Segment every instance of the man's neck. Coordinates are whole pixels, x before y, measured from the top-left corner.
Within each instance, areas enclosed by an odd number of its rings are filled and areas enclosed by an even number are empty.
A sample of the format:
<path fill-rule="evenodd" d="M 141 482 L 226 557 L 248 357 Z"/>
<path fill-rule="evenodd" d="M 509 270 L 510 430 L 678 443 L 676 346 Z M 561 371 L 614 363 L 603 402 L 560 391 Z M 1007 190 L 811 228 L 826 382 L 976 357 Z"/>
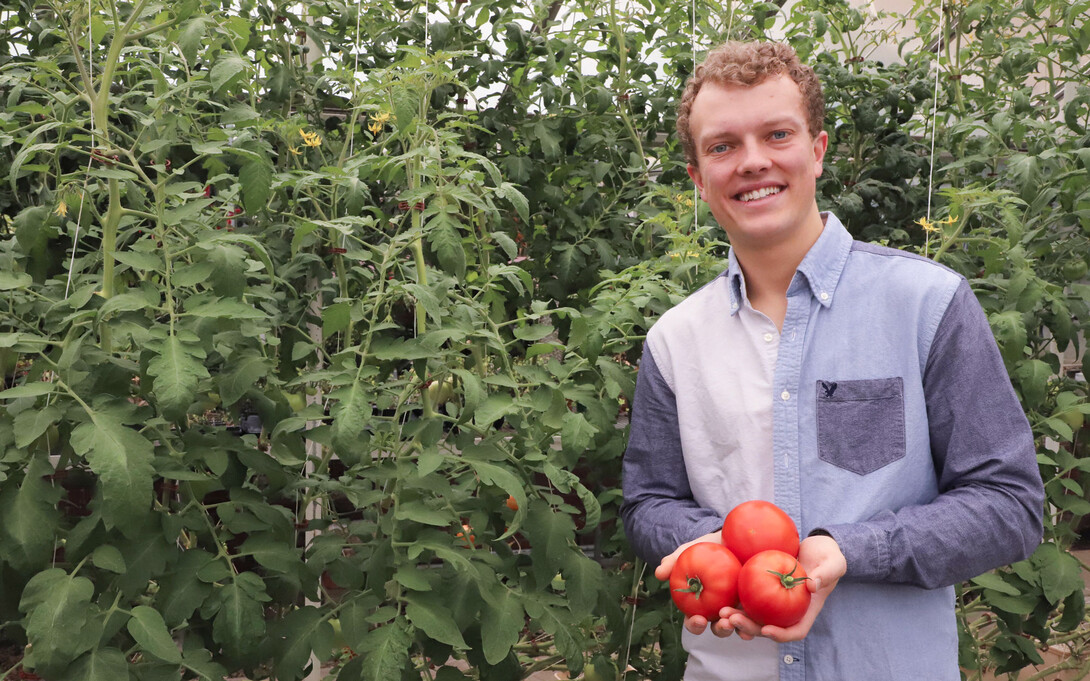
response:
<path fill-rule="evenodd" d="M 745 276 L 747 296 L 752 307 L 766 315 L 782 330 L 787 304 L 786 295 L 796 270 L 824 229 L 824 218 L 815 212 L 815 220 L 811 222 L 811 226 L 796 233 L 796 238 L 770 245 L 741 244 L 735 245 L 735 256 Z"/>

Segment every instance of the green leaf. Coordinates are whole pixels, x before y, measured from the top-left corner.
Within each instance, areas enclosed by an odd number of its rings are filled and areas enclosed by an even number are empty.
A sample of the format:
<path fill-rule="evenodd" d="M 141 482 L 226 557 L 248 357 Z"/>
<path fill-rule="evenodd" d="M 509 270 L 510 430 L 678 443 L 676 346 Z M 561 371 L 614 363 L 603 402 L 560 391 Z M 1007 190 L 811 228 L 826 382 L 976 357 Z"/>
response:
<path fill-rule="evenodd" d="M 40 409 L 29 409 L 16 415 L 14 419 L 15 443 L 18 448 L 26 448 L 48 431 L 49 427 L 59 421 L 62 416 L 62 411 L 52 404 Z M 48 448 L 52 451 L 59 443 L 55 442 L 48 442 Z M 52 385 L 48 383 L 43 385 Z"/>
<path fill-rule="evenodd" d="M 108 679 L 112 681 L 124 681 L 129 678 L 129 666 L 125 653 L 118 649 L 110 647 L 99 647 L 91 650 L 79 657 L 65 673 L 63 678 L 67 681 L 103 681 Z"/>
<path fill-rule="evenodd" d="M 462 244 L 457 222 L 447 213 L 439 213 L 428 223 L 427 232 L 427 239 L 435 253 L 443 270 L 460 280 L 464 279 L 466 270 L 466 259 L 465 250 Z"/>
<path fill-rule="evenodd" d="M 53 555 L 55 536 L 59 528 L 61 518 L 56 505 L 63 495 L 63 491 L 59 486 L 53 487 L 42 478 L 53 471 L 45 457 L 34 457 L 29 463 L 22 481 L 16 486 L 11 479 L 0 488 L 0 508 L 5 519 L 0 528 L 3 539 L 2 553 L 8 561 L 17 567 L 26 568 L 47 564 Z"/>
<path fill-rule="evenodd" d="M 33 283 L 33 279 L 30 275 L 23 272 L 11 271 L 2 271 L 0 274 L 0 291 L 5 291 L 21 289 L 30 287 Z"/>
<path fill-rule="evenodd" d="M 504 586 L 493 575 L 491 579 L 479 580 L 478 585 L 484 598 L 481 613 L 481 630 L 483 649 L 486 661 L 490 664 L 497 665 L 507 656 L 511 649 L 518 641 L 525 623 L 524 618 L 525 614 L 518 591 Z"/>
<path fill-rule="evenodd" d="M 567 551 L 562 571 L 565 582 L 565 591 L 570 608 L 574 614 L 584 616 L 592 614 L 598 604 L 598 596 L 603 584 L 603 573 L 601 565 L 582 554 L 582 551 Z"/>
<path fill-rule="evenodd" d="M 165 622 L 172 627 L 179 626 L 192 615 L 212 592 L 213 587 L 199 577 L 198 570 L 211 563 L 224 564 L 214 555 L 195 548 L 183 552 L 169 580 L 164 580 L 157 598 L 157 604 Z"/>
<path fill-rule="evenodd" d="M 272 574 L 279 573 L 283 575 L 296 575 L 303 569 L 302 551 L 287 542 L 273 538 L 267 534 L 253 534 L 240 546 L 240 554 L 245 555 L 252 555 L 259 564 L 268 569 Z"/>
<path fill-rule="evenodd" d="M 531 323 L 525 324 L 515 328 L 513 335 L 520 340 L 528 342 L 533 342 L 538 341 L 550 335 L 555 330 L 550 324 L 536 323 Z"/>
<path fill-rule="evenodd" d="M 94 585 L 88 578 L 68 576 L 63 570 L 49 570 L 34 576 L 26 587 L 20 609 L 26 612 L 25 628 L 28 640 L 32 647 L 32 663 L 46 664 L 52 667 L 63 666 L 93 647 L 101 630 L 101 623 L 97 627 L 90 625 L 94 612 L 91 601 L 94 594 Z"/>
<path fill-rule="evenodd" d="M 177 207 L 164 211 L 163 216 L 163 224 L 167 226 L 173 226 L 181 224 L 183 221 L 192 220 L 199 216 L 201 212 L 213 202 L 211 199 L 199 198 L 197 199 L 189 199 Z"/>
<path fill-rule="evenodd" d="M 217 383 L 223 406 L 231 406 L 235 404 L 252 388 L 266 378 L 269 372 L 268 360 L 264 356 L 256 354 L 248 354 L 233 360 L 229 370 L 218 377 Z"/>
<path fill-rule="evenodd" d="M 244 208 L 249 213 L 258 213 L 264 209 L 271 194 L 273 175 L 272 165 L 264 158 L 252 160 L 243 165 L 239 172 L 239 179 Z"/>
<path fill-rule="evenodd" d="M 197 51 L 200 47 L 205 33 L 207 19 L 203 16 L 198 16 L 190 19 L 181 26 L 178 34 L 177 43 L 181 50 L 182 55 L 191 68 L 194 65 L 196 60 Z"/>
<path fill-rule="evenodd" d="M 488 396 L 483 403 L 478 406 L 473 415 L 473 421 L 478 427 L 485 428 L 491 427 L 494 422 L 515 410 L 515 405 L 511 396 L 506 394 L 498 393 Z"/>
<path fill-rule="evenodd" d="M 16 184 L 21 174 L 22 167 L 27 161 L 40 152 L 53 152 L 59 145 L 55 143 L 37 143 L 24 146 L 14 157 L 9 168 L 8 179 L 13 191 L 16 191 Z"/>
<path fill-rule="evenodd" d="M 429 508 L 422 500 L 404 501 L 399 505 L 394 517 L 399 520 L 408 520 L 418 523 L 440 527 L 448 527 L 454 518 L 451 512 Z"/>
<path fill-rule="evenodd" d="M 248 591 L 238 578 L 221 587 L 219 595 L 220 605 L 213 622 L 213 639 L 222 645 L 228 654 L 239 656 L 254 650 L 265 631 L 264 611 L 260 603 Z"/>
<path fill-rule="evenodd" d="M 530 500 L 524 523 L 527 536 L 534 549 L 531 556 L 535 575 L 540 584 L 548 584 L 563 567 L 565 556 L 574 541 L 575 527 L 570 515 L 558 512 L 543 500 L 534 498 Z"/>
<path fill-rule="evenodd" d="M 498 196 L 510 202 L 514 207 L 523 224 L 530 224 L 529 213 L 529 205 L 525 196 L 520 192 L 516 186 L 508 182 L 503 182 L 497 188 L 496 192 Z"/>
<path fill-rule="evenodd" d="M 1033 408 L 1044 403 L 1047 396 L 1049 382 L 1054 373 L 1049 364 L 1037 359 L 1025 360 L 1014 370 L 1014 377 L 1018 382 L 1025 405 L 1029 408 Z"/>
<path fill-rule="evenodd" d="M 407 602 L 406 615 L 410 622 L 430 637 L 453 647 L 457 650 L 464 650 L 468 647 L 452 614 L 447 606 L 443 595 L 433 592 L 409 592 L 404 596 Z"/>
<path fill-rule="evenodd" d="M 145 272 L 160 271 L 163 265 L 162 257 L 148 253 L 139 251 L 117 251 L 113 254 L 116 260 L 128 266 L 133 270 Z"/>
<path fill-rule="evenodd" d="M 153 444 L 135 430 L 124 425 L 108 412 L 93 412 L 91 422 L 81 424 L 74 429 L 71 436 L 71 444 L 76 453 L 86 457 L 93 472 L 99 476 L 103 499 L 102 512 L 104 521 L 108 527 L 116 527 L 127 535 L 138 529 L 131 519 L 142 517 L 149 511 L 152 499 Z"/>
<path fill-rule="evenodd" d="M 228 54 L 218 60 L 212 68 L 209 75 L 209 79 L 213 87 L 213 91 L 218 93 L 222 89 L 240 79 L 247 70 L 248 65 L 246 61 L 234 54 Z"/>
<path fill-rule="evenodd" d="M 124 574 L 126 571 L 126 564 L 121 551 L 114 546 L 107 544 L 103 544 L 96 547 L 92 554 L 92 563 L 97 567 L 118 574 Z"/>
<path fill-rule="evenodd" d="M 341 397 L 332 411 L 333 420 L 332 427 L 332 442 L 335 452 L 350 465 L 354 462 L 358 462 L 363 454 L 362 447 L 366 445 L 365 431 L 372 417 L 372 409 L 369 393 L 361 381 L 353 381 L 346 394 Z"/>
<path fill-rule="evenodd" d="M 55 386 L 52 382 L 37 381 L 10 388 L 0 392 L 0 399 L 13 399 L 29 397 L 36 397 L 48 394 L 54 391 Z"/>
<path fill-rule="evenodd" d="M 334 633 L 333 628 L 325 618 L 326 614 L 317 608 L 308 606 L 291 611 L 281 620 L 276 623 L 270 632 L 269 638 L 275 645 L 274 664 L 275 678 L 282 679 L 303 678 L 305 670 L 311 661 L 312 653 L 320 660 L 326 660 L 331 652 Z"/>
<path fill-rule="evenodd" d="M 583 652 L 586 648 L 585 642 L 580 640 L 576 635 L 579 631 L 579 624 L 570 613 L 562 608 L 528 601 L 526 605 L 527 612 L 547 633 L 552 634 L 557 651 L 565 658 L 570 674 L 573 678 L 581 674 L 585 661 Z"/>
<path fill-rule="evenodd" d="M 155 378 L 152 394 L 164 417 L 171 421 L 176 421 L 184 417 L 195 398 L 196 392 L 201 379 L 208 378 L 209 374 L 202 361 L 205 356 L 204 350 L 198 345 L 185 344 L 172 332 L 165 341 L 155 349 L 157 353 L 148 365 L 148 374 Z"/>
<path fill-rule="evenodd" d="M 244 302 L 236 298 L 222 298 L 199 303 L 187 308 L 185 314 L 191 316 L 203 318 L 232 319 L 267 319 L 267 314 Z"/>
<path fill-rule="evenodd" d="M 199 678 L 205 681 L 222 681 L 228 677 L 228 672 L 221 664 L 212 661 L 212 654 L 204 648 L 195 647 L 200 645 L 201 637 L 188 637 L 186 642 L 193 641 L 195 646 L 186 645 L 183 651 L 183 665 L 189 670 L 197 674 Z"/>
<path fill-rule="evenodd" d="M 590 423 L 582 413 L 568 411 L 564 414 L 561 434 L 564 450 L 580 453 L 585 451 L 589 448 L 598 429 Z"/>
<path fill-rule="evenodd" d="M 322 311 L 323 336 L 328 337 L 334 334 L 346 330 L 351 319 L 351 303 L 347 302 L 339 302 L 326 306 Z"/>
<path fill-rule="evenodd" d="M 367 632 L 358 651 L 359 656 L 350 661 L 341 671 L 337 678 L 341 681 L 385 681 L 402 678 L 402 672 L 409 664 L 409 654 L 413 641 L 413 633 L 411 627 L 403 617 L 399 616 L 391 622 Z"/>
<path fill-rule="evenodd" d="M 1056 544 L 1047 543 L 1040 545 L 1029 560 L 1038 570 L 1042 589 L 1045 596 L 1052 605 L 1057 605 L 1073 592 L 1081 592 L 1084 586 L 1081 576 L 1081 567 L 1077 559 L 1065 552 Z"/>
<path fill-rule="evenodd" d="M 1018 596 L 1022 593 L 1016 587 L 1005 580 L 1000 575 L 991 572 L 977 576 L 970 581 L 976 585 L 994 590 L 1001 593 L 1012 596 Z"/>
<path fill-rule="evenodd" d="M 148 606 L 138 605 L 131 609 L 131 617 L 127 624 L 127 629 L 137 643 L 145 652 L 166 662 L 181 664 L 182 656 L 169 631 L 161 614 L 156 610 Z"/>
<path fill-rule="evenodd" d="M 1023 353 L 1028 337 L 1026 327 L 1021 314 L 1016 311 L 1008 311 L 991 315 L 988 319 L 1001 350 L 1002 355 L 1009 366 L 1024 358 Z"/>

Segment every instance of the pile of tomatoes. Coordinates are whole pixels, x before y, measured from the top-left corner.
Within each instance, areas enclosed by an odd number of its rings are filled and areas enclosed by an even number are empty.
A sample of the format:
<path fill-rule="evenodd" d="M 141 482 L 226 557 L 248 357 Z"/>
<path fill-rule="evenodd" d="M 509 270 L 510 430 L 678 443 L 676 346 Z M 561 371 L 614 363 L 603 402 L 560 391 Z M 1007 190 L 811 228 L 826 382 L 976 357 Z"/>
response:
<path fill-rule="evenodd" d="M 722 543 L 702 542 L 691 545 L 680 554 L 669 578 L 673 602 L 688 616 L 701 615 L 710 622 L 718 620 L 722 607 L 740 607 L 749 618 L 763 625 L 788 627 L 800 621 L 808 608 L 811 596 L 806 584 L 807 576 L 797 559 L 800 542 L 798 530 L 791 518 L 781 509 L 770 502 L 755 500 L 738 504 L 725 518 L 722 533 Z"/>

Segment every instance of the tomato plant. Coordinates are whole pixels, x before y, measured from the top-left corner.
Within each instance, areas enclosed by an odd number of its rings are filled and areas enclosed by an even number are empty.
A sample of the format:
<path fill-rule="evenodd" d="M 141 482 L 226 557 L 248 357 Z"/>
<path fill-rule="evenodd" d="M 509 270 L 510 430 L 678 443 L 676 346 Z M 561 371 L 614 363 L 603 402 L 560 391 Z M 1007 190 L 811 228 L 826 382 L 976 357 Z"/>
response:
<path fill-rule="evenodd" d="M 733 606 L 737 603 L 737 579 L 741 565 L 738 559 L 723 545 L 712 542 L 699 542 L 685 549 L 679 556 L 669 578 L 669 583 L 673 601 L 680 610 L 690 616 L 702 616 L 711 621 L 719 620 L 719 611 L 724 607 Z"/>
<path fill-rule="evenodd" d="M 794 522 L 787 513 L 771 502 L 760 500 L 750 500 L 737 505 L 727 515 L 724 521 L 722 533 L 722 541 L 738 558 L 743 564 L 759 552 L 774 549 L 793 555 L 798 554 L 800 540 L 798 530 Z"/>
<path fill-rule="evenodd" d="M 742 567 L 738 576 L 738 595 L 741 605 L 747 616 L 760 624 L 787 627 L 801 620 L 809 606 L 811 595 L 806 583 L 808 579 L 804 569 L 799 565 L 796 557 L 782 551 L 768 550 L 754 555 Z"/>

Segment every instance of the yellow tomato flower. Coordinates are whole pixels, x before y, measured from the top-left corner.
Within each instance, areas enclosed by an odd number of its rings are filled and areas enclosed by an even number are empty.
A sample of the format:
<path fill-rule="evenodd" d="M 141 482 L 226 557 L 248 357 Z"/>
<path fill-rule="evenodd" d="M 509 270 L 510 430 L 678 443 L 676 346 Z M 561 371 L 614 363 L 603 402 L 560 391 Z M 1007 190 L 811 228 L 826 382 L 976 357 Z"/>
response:
<path fill-rule="evenodd" d="M 919 219 L 915 222 L 922 227 L 925 232 L 936 232 L 940 231 L 938 227 L 931 221 L 925 217 Z"/>
<path fill-rule="evenodd" d="M 66 217 L 68 210 L 65 200 L 61 200 L 57 206 L 54 212 L 57 215 L 61 217 Z"/>
<path fill-rule="evenodd" d="M 307 132 L 300 127 L 299 133 L 303 140 L 303 144 L 308 147 L 319 147 L 322 141 L 321 137 L 317 133 Z"/>
<path fill-rule="evenodd" d="M 289 145 L 288 149 L 291 154 L 296 155 L 301 155 L 302 152 L 299 151 L 298 148 Z"/>
<path fill-rule="evenodd" d="M 391 113 L 383 111 L 376 115 L 372 115 L 370 119 L 380 126 L 386 124 L 391 118 Z"/>

